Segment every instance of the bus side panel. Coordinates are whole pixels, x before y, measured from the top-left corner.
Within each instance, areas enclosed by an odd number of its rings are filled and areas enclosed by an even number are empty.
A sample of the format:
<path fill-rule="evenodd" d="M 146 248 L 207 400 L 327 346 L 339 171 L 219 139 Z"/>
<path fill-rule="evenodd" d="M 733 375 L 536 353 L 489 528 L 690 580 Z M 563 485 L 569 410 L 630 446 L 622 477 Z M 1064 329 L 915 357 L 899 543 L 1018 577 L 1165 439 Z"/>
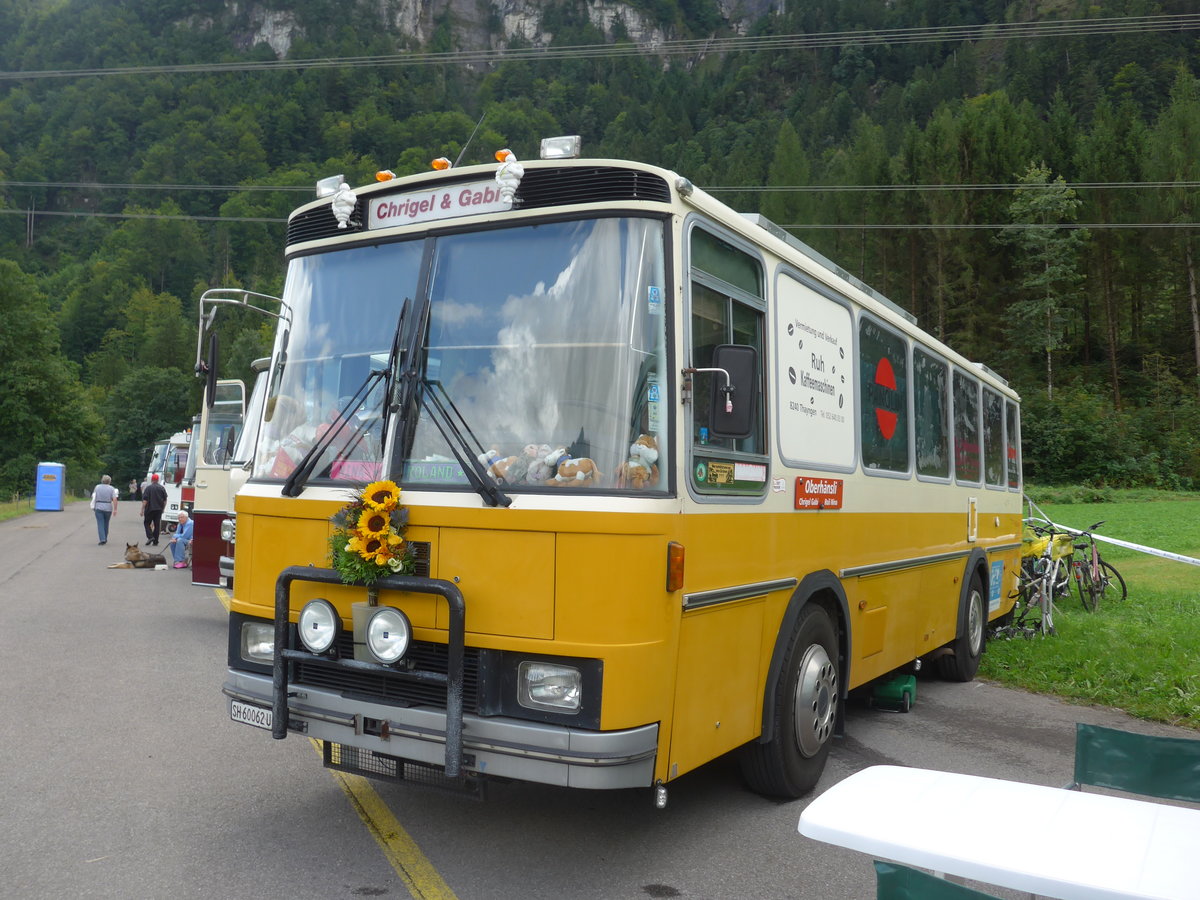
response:
<path fill-rule="evenodd" d="M 674 688 L 675 654 L 681 597 L 666 590 L 666 559 L 669 537 L 663 534 L 559 533 L 556 538 L 555 565 L 555 643 L 546 651 L 604 659 L 604 692 L 601 726 L 603 730 L 632 728 L 660 721 L 663 735 L 669 731 Z M 616 519 L 609 527 L 619 527 Z M 642 517 L 642 527 L 649 523 Z"/>
<path fill-rule="evenodd" d="M 955 638 L 962 561 L 954 560 L 881 575 L 848 579 L 844 583 L 850 603 L 854 641 L 852 651 L 852 680 L 848 687 L 853 688 L 886 674 L 916 658 L 927 655 Z"/>
<path fill-rule="evenodd" d="M 761 725 L 760 680 L 765 598 L 753 598 L 735 603 L 696 610 L 685 614 L 682 621 L 673 726 L 671 731 L 669 778 L 674 778 L 751 740 L 759 733 Z"/>

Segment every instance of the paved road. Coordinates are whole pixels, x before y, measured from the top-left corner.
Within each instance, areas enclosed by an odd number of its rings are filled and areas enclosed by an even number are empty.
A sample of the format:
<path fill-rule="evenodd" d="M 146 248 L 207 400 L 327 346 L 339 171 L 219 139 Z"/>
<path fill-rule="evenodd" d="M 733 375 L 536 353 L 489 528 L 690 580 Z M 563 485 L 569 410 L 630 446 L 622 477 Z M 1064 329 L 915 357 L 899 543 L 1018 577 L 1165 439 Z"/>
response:
<path fill-rule="evenodd" d="M 870 859 L 799 837 L 796 822 L 807 800 L 773 803 L 743 790 L 732 762 L 722 759 L 671 784 L 668 810 L 655 811 L 649 790 L 595 793 L 516 784 L 495 785 L 487 803 L 362 780 L 355 802 L 303 737 L 274 742 L 267 733 L 230 722 L 220 690 L 226 653 L 225 611 L 213 589 L 191 586 L 187 572 L 106 569 L 141 532 L 132 503 L 120 508 L 108 546 L 97 546 L 94 520 L 86 503 L 58 512 L 41 512 L 0 524 L 0 752 L 0 897 L 227 898 L 419 897 L 428 899 L 603 900 L 766 898 L 857 900 L 875 896 Z M 870 764 L 896 762 L 1061 786 L 1070 778 L 1075 720 L 1167 733 L 1175 730 L 1131 721 L 1116 711 L 1077 707 L 980 683 L 958 685 L 922 680 L 916 707 L 907 715 L 854 707 L 818 791 Z M 965 828 L 986 810 L 954 809 Z M 1013 835 L 1014 853 L 1024 841 L 1039 839 L 1033 822 L 1027 835 Z"/>

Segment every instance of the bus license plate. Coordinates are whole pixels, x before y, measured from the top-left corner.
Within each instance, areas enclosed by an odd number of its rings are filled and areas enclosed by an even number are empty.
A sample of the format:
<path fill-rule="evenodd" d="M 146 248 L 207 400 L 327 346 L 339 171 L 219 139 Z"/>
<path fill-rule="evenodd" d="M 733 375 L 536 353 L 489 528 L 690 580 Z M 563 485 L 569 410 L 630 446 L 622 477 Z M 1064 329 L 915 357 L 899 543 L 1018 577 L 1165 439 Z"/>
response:
<path fill-rule="evenodd" d="M 268 730 L 272 729 L 272 710 L 243 703 L 236 700 L 231 700 L 230 714 L 233 721 Z"/>

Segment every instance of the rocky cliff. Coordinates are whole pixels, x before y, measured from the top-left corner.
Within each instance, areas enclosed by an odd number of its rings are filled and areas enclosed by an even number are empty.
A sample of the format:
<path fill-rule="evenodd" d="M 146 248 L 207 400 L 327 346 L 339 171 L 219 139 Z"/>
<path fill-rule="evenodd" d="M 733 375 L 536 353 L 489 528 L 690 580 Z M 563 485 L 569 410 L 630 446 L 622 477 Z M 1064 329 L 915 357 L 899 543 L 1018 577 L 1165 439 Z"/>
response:
<path fill-rule="evenodd" d="M 545 0 L 352 0 L 356 11 L 376 21 L 381 30 L 396 37 L 397 47 L 425 46 L 439 23 L 448 16 L 453 23 L 456 50 L 501 50 L 515 40 L 536 47 L 549 46 L 555 35 L 544 25 Z M 239 46 L 247 50 L 259 44 L 269 45 L 279 59 L 287 56 L 294 42 L 305 35 L 305 27 L 298 13 L 271 4 L 231 0 L 227 5 L 228 22 L 207 19 L 203 24 L 232 31 Z M 632 41 L 650 51 L 663 42 L 699 36 L 693 33 L 682 35 L 676 26 L 659 22 L 634 6 L 608 0 L 580 0 L 579 6 L 593 26 L 610 39 L 622 30 Z M 781 0 L 717 0 L 727 33 L 744 34 L 756 19 L 776 9 Z"/>

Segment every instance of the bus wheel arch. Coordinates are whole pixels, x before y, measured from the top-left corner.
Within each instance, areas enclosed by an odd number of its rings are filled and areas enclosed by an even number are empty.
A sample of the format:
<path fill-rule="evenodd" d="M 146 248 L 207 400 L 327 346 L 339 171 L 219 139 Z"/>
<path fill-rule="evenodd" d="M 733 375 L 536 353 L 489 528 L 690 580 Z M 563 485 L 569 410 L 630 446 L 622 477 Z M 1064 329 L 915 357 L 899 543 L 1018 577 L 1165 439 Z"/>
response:
<path fill-rule="evenodd" d="M 841 733 L 846 691 L 845 597 L 835 576 L 827 572 L 806 578 L 793 595 L 781 623 L 764 693 L 762 736 L 741 748 L 739 759 L 743 775 L 751 789 L 768 796 L 795 799 L 811 790 L 821 775 L 834 733 Z"/>
<path fill-rule="evenodd" d="M 958 607 L 955 638 L 944 648 L 950 651 L 939 655 L 936 662 L 939 676 L 946 680 L 968 682 L 974 679 L 985 651 L 988 609 L 986 556 L 980 549 L 971 554 L 964 572 Z"/>

